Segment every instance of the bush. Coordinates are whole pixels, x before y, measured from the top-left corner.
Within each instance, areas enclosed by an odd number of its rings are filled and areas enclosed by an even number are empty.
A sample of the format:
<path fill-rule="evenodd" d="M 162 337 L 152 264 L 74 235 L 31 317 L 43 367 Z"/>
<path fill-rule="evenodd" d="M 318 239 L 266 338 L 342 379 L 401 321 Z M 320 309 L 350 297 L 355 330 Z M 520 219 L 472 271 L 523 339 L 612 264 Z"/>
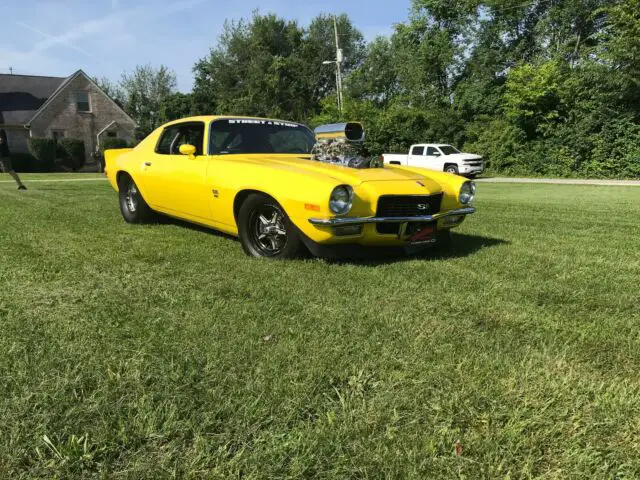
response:
<path fill-rule="evenodd" d="M 13 168 L 16 172 L 31 172 L 33 168 L 36 163 L 36 159 L 33 155 L 26 153 L 14 153 L 10 155 Z"/>
<path fill-rule="evenodd" d="M 81 168 L 85 162 L 85 145 L 83 140 L 75 138 L 63 138 L 58 140 L 57 145 L 57 156 L 63 160 L 63 164 L 75 171 Z"/>
<path fill-rule="evenodd" d="M 101 140 L 100 149 L 101 154 L 104 155 L 104 151 L 110 149 L 114 149 L 125 148 L 130 147 L 128 143 L 125 139 L 114 137 L 108 137 Z"/>
<path fill-rule="evenodd" d="M 31 154 L 36 158 L 31 170 L 37 172 L 49 172 L 53 168 L 56 155 L 55 141 L 53 139 L 45 138 L 29 138 L 28 143 L 28 147 Z"/>

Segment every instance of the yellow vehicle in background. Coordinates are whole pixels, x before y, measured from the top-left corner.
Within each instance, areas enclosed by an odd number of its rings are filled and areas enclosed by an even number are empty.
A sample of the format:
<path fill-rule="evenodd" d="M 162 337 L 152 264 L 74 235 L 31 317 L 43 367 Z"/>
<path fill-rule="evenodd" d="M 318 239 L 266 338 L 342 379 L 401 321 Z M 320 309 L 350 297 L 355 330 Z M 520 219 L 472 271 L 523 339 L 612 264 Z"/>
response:
<path fill-rule="evenodd" d="M 133 149 L 107 150 L 105 172 L 112 186 L 119 192 L 120 206 L 123 217 L 129 223 L 145 223 L 157 212 L 209 227 L 238 237 L 246 254 L 257 257 L 294 258 L 306 248 L 317 256 L 357 253 L 367 247 L 394 247 L 423 246 L 448 241 L 450 231 L 476 210 L 470 205 L 476 192 L 474 183 L 456 175 L 417 168 L 390 165 L 355 168 L 327 161 L 317 161 L 310 155 L 318 139 L 310 129 L 298 123 L 270 119 L 223 116 L 197 116 L 167 123 L 153 132 Z M 360 141 L 365 137 L 361 126 L 357 122 L 319 127 L 316 131 L 318 138 Z"/>

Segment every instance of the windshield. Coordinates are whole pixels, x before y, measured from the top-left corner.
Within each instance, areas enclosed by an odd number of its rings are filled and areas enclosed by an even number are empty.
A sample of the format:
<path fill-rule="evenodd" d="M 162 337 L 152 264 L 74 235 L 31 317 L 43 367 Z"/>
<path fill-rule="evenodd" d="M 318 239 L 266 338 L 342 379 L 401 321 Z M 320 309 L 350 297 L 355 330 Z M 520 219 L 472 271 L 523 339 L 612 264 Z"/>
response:
<path fill-rule="evenodd" d="M 446 155 L 450 155 L 458 153 L 461 153 L 457 149 L 449 145 L 444 145 L 439 147 L 443 154 Z"/>
<path fill-rule="evenodd" d="M 219 154 L 258 154 L 265 153 L 288 154 L 310 154 L 315 142 L 314 134 L 306 127 L 298 124 L 280 121 L 252 119 L 229 119 L 215 121 L 211 124 L 210 145 L 209 153 L 214 155 Z"/>

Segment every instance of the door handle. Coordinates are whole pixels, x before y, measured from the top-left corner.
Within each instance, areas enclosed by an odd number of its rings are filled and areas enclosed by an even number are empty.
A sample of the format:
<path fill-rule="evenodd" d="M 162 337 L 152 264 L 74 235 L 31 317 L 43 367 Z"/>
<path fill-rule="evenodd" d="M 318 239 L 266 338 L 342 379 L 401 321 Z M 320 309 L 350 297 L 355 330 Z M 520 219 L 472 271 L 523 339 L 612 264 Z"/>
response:
<path fill-rule="evenodd" d="M 144 165 L 147 166 L 152 166 L 152 163 L 150 162 L 144 162 Z"/>

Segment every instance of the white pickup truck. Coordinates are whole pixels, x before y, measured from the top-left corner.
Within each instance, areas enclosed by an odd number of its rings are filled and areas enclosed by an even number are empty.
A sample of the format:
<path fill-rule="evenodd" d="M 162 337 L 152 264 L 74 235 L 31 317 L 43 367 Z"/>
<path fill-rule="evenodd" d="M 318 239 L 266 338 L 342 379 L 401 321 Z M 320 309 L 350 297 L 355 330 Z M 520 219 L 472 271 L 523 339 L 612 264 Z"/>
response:
<path fill-rule="evenodd" d="M 416 144 L 411 146 L 409 151 L 409 155 L 391 154 L 383 154 L 383 160 L 385 164 L 392 164 L 416 167 L 420 167 L 432 170 L 443 171 L 473 178 L 484 171 L 484 161 L 482 157 L 478 155 L 466 153 L 462 153 L 452 146 L 443 144 Z"/>

